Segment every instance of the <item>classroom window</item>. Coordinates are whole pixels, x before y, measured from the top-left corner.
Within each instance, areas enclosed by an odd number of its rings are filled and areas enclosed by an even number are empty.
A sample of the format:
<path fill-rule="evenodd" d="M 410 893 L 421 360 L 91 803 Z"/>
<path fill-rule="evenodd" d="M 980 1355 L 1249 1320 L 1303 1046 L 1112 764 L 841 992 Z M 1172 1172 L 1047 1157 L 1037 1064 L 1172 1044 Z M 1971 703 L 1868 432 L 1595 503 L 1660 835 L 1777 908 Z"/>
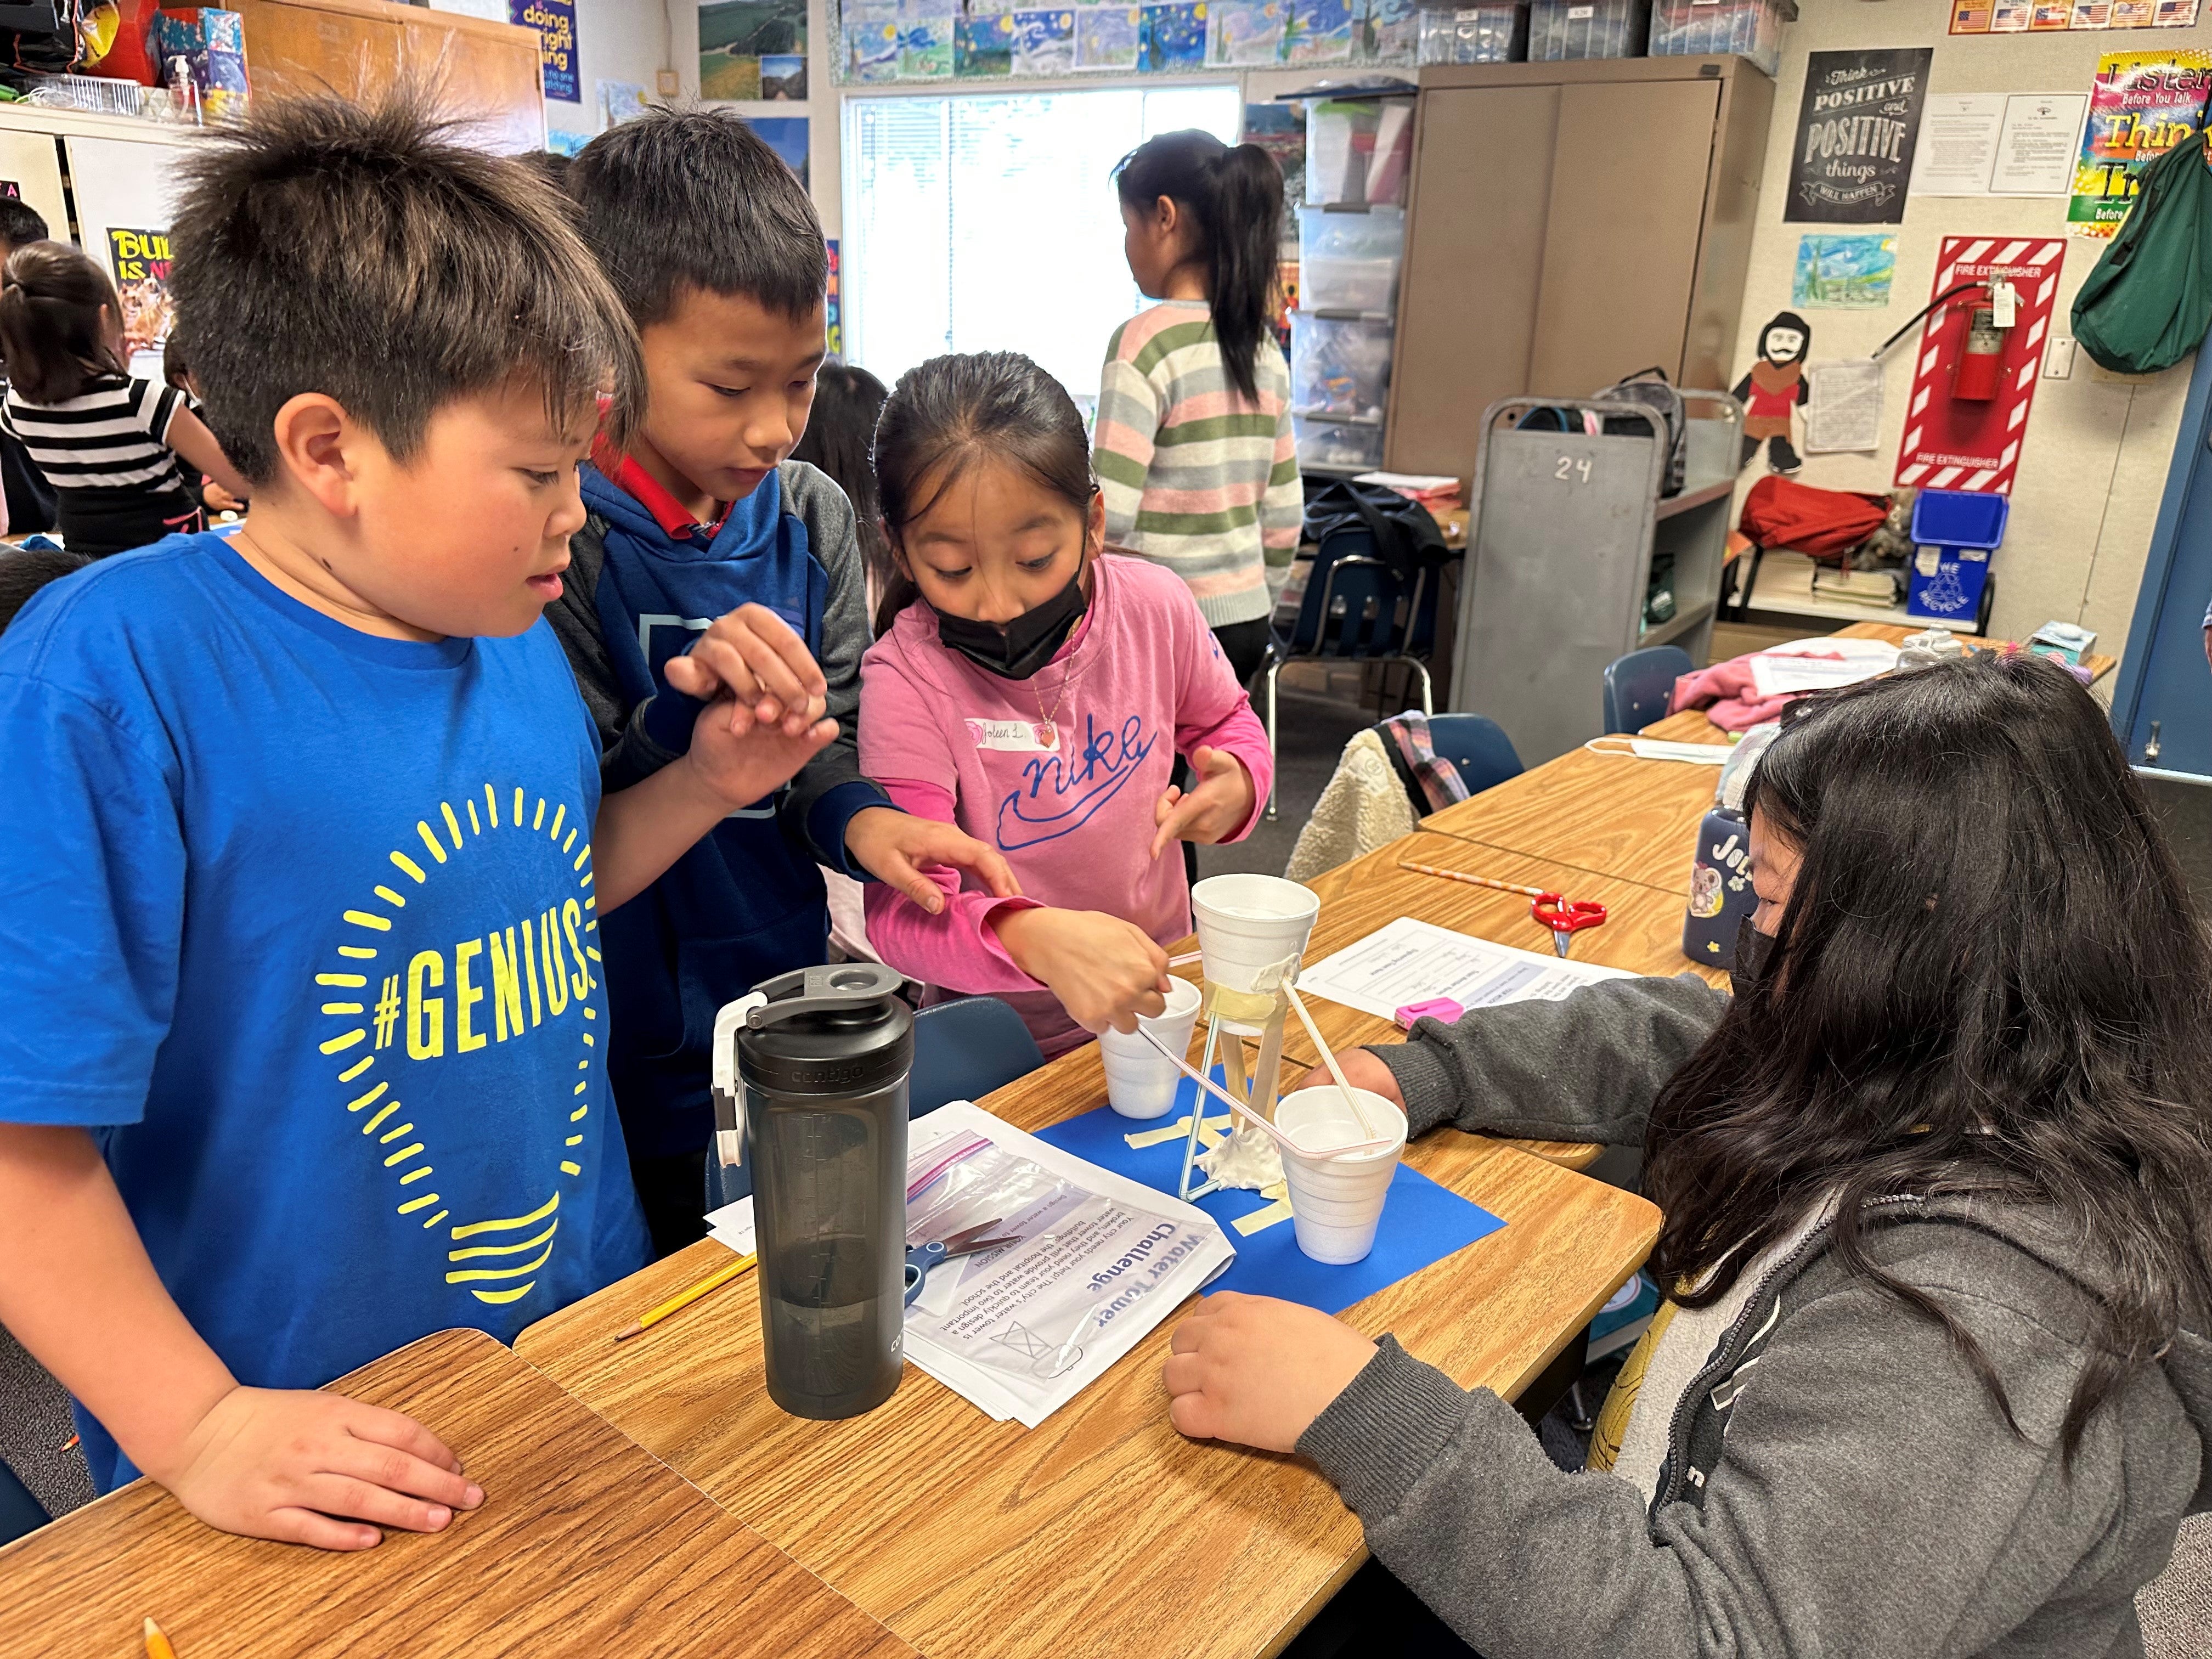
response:
<path fill-rule="evenodd" d="M 1234 84 L 1006 94 L 848 97 L 843 155 L 847 356 L 890 384 L 904 370 L 943 352 L 1013 349 L 1031 356 L 1081 399 L 1095 398 L 1109 332 L 1142 304 L 1122 257 L 1122 227 L 1109 171 L 1124 155 L 1154 134 L 1196 126 L 1237 143 L 1242 118 L 1240 91 Z"/>

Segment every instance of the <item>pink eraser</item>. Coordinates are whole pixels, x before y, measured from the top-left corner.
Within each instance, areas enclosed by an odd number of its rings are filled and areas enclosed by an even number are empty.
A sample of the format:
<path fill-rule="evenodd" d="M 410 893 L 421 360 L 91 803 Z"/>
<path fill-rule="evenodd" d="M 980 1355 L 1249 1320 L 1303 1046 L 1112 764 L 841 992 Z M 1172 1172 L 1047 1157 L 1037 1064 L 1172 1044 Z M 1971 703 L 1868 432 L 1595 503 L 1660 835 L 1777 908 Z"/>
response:
<path fill-rule="evenodd" d="M 1402 1029 L 1410 1030 L 1415 1021 L 1422 1018 L 1431 1018 L 1448 1023 L 1456 1021 L 1465 1012 L 1462 1006 L 1452 999 L 1439 997 L 1402 1006 L 1395 1010 L 1395 1021 Z"/>

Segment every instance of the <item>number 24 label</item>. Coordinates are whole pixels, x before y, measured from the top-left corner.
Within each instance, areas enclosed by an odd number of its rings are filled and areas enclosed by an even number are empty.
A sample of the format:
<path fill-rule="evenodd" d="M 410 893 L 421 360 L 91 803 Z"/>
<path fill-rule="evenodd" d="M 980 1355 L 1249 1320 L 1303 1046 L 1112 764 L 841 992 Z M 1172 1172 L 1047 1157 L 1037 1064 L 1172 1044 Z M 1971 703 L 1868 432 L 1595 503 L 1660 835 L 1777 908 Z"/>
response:
<path fill-rule="evenodd" d="M 1591 472 L 1591 462 L 1589 457 L 1576 458 L 1561 454 L 1556 461 L 1555 477 L 1561 481 L 1589 483 Z"/>

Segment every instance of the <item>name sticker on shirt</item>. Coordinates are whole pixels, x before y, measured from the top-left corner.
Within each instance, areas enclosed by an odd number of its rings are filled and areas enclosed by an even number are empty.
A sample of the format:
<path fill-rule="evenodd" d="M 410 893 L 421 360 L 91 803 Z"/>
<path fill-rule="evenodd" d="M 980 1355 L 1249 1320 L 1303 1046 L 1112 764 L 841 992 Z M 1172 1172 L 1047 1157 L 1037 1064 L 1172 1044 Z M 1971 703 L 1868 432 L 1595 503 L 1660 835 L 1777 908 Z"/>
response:
<path fill-rule="evenodd" d="M 1026 753 L 1058 753 L 1060 739 L 1056 724 L 1048 721 L 1039 722 L 1015 720 L 986 720 L 968 718 L 963 721 L 977 749 Z"/>

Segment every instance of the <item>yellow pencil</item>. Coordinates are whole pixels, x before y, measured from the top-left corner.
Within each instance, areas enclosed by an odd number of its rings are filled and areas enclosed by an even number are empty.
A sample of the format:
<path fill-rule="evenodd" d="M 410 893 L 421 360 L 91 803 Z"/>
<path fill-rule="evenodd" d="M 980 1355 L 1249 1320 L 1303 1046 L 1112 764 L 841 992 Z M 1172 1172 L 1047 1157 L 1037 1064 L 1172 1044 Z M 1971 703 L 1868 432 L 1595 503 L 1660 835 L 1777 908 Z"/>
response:
<path fill-rule="evenodd" d="M 143 1641 L 147 1659 L 178 1659 L 173 1646 L 152 1617 L 147 1616 L 143 1623 Z"/>
<path fill-rule="evenodd" d="M 756 1255 L 749 1254 L 737 1259 L 641 1315 L 635 1322 L 618 1334 L 615 1340 L 620 1342 L 641 1334 L 647 1328 L 701 1298 L 743 1273 L 755 1264 Z"/>

